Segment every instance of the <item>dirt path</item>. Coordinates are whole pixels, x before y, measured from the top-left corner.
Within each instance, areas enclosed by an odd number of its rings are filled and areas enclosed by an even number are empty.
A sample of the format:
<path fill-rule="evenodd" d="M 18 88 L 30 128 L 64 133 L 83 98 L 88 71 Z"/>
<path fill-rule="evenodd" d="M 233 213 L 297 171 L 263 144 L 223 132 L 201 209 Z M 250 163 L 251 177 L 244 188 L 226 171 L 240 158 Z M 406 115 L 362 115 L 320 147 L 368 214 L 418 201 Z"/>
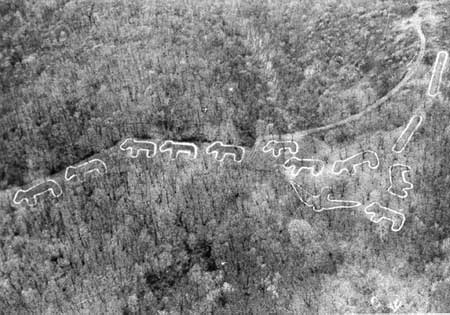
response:
<path fill-rule="evenodd" d="M 416 31 L 420 40 L 420 49 L 415 61 L 400 82 L 390 91 L 384 96 L 359 113 L 348 117 L 340 121 L 319 127 L 287 134 L 274 136 L 270 135 L 257 138 L 253 147 L 247 149 L 248 151 L 246 160 L 251 160 L 257 149 L 268 140 L 272 139 L 283 140 L 289 140 L 301 138 L 313 134 L 330 130 L 358 120 L 365 115 L 381 106 L 384 103 L 403 88 L 406 83 L 415 75 L 424 56 L 426 43 L 426 39 L 421 29 L 422 17 L 419 16 L 424 10 L 428 8 L 429 3 L 423 2 L 424 5 L 410 18 L 404 21 L 404 27 L 405 29 L 413 27 Z M 2 206 L 2 202 L 9 201 L 14 191 L 17 190 L 17 187 L 11 187 L 0 192 L 0 206 Z M 117 146 L 112 146 L 114 147 L 104 150 L 107 151 L 115 150 Z M 58 175 L 60 173 L 52 175 Z M 62 174 L 63 171 L 59 172 Z"/>
<path fill-rule="evenodd" d="M 287 134 L 279 135 L 276 136 L 270 135 L 258 137 L 252 151 L 254 151 L 263 143 L 267 140 L 276 138 L 278 140 L 291 140 L 301 138 L 313 134 L 331 130 L 336 128 L 358 120 L 365 115 L 375 110 L 403 88 L 406 83 L 415 75 L 424 57 L 426 45 L 426 39 L 422 31 L 421 25 L 422 19 L 420 16 L 421 10 L 419 9 L 411 18 L 404 22 L 408 24 L 407 28 L 413 27 L 416 31 L 420 40 L 420 49 L 415 61 L 399 83 L 385 95 L 359 113 L 348 117 L 340 121 L 323 126 Z"/>

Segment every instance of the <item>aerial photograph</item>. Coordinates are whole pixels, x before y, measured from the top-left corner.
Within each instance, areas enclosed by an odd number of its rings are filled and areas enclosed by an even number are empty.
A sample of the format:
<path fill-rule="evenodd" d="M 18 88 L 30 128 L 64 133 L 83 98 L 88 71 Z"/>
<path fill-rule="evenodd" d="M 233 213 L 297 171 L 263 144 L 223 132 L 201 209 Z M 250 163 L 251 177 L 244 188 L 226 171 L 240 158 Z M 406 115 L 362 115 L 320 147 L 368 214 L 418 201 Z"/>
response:
<path fill-rule="evenodd" d="M 55 314 L 181 315 L 426 314 L 450 313 L 450 0 L 0 0 L 0 315 Z"/>

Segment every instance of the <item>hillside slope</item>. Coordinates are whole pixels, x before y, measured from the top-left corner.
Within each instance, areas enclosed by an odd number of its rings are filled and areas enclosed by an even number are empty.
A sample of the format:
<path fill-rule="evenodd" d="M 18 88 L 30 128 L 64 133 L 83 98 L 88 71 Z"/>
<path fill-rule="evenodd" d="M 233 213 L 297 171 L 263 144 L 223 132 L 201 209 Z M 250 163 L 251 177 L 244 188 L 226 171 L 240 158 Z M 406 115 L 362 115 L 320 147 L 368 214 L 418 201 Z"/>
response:
<path fill-rule="evenodd" d="M 215 313 L 222 314 L 412 312 L 449 312 L 450 214 L 448 207 L 449 153 L 448 71 L 444 72 L 438 97 L 426 95 L 437 51 L 449 50 L 445 37 L 450 2 L 402 1 L 230 1 L 48 1 L 37 4 L 25 1 L 4 1 L 0 7 L 5 40 L 1 45 L 0 216 L 0 307 L 5 313 L 192 314 Z M 199 146 L 198 158 L 170 160 L 167 153 L 133 159 L 118 148 L 127 136 L 161 142 L 165 140 L 188 141 Z M 296 158 L 324 160 L 324 170 L 319 177 L 304 171 L 294 177 L 281 166 L 292 156 L 284 154 L 277 159 L 261 149 L 271 139 L 295 140 L 299 147 Z M 298 198 L 289 181 L 316 193 L 328 185 L 338 198 L 359 201 L 359 207 L 317 212 Z M 14 192 L 50 178 L 60 183 L 64 194 L 58 198 L 41 197 L 36 207 L 12 204 Z M 101 158 L 109 168 L 105 175 L 67 182 L 63 178 L 65 167 Z M 354 174 L 332 174 L 333 163 L 367 149 L 377 153 L 379 166 L 360 165 Z M 389 221 L 372 222 L 364 209 L 374 201 L 400 212 L 407 218 L 400 231 L 394 232 Z M 401 163 L 412 168 L 406 178 L 414 185 L 405 199 L 388 193 L 390 166 Z M 242 164 L 228 158 L 221 164 L 204 150 L 215 140 L 244 147 L 246 151 Z M 396 153 L 391 149 L 413 115 L 420 115 L 424 120 L 402 152 Z"/>

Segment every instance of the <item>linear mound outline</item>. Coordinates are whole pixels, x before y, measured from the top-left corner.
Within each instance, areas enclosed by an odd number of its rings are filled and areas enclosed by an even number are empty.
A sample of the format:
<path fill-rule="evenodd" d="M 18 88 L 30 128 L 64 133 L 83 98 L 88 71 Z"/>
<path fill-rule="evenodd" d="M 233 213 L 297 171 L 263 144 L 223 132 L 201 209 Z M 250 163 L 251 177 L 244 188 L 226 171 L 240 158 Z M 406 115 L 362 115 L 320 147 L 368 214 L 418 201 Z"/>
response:
<path fill-rule="evenodd" d="M 439 51 L 436 57 L 432 72 L 432 74 L 427 91 L 427 95 L 431 97 L 434 97 L 440 93 L 440 86 L 442 81 L 442 77 L 444 72 L 447 65 L 448 56 L 448 52 L 443 50 Z M 442 55 L 443 55 L 444 60 L 442 62 L 441 66 L 438 68 L 439 61 Z M 436 91 L 435 93 L 431 93 L 431 92 L 433 85 L 438 86 L 433 90 L 437 90 Z M 439 77 L 436 77 L 436 72 L 439 71 Z"/>
<path fill-rule="evenodd" d="M 128 155 L 132 158 L 135 159 L 139 157 L 140 151 L 142 151 L 146 152 L 146 156 L 147 158 L 151 158 L 155 156 L 158 150 L 158 147 L 156 143 L 152 141 L 148 140 L 141 140 L 134 138 L 127 138 L 120 144 L 119 149 L 122 151 L 129 151 Z M 153 145 L 155 149 L 153 153 L 151 154 L 150 155 L 150 150 L 145 148 L 138 148 L 134 150 L 136 150 L 136 154 L 134 157 L 133 153 L 133 149 L 135 149 L 131 146 L 125 148 L 124 146 L 125 144 L 130 141 L 133 143 L 141 144 L 148 144 Z"/>
<path fill-rule="evenodd" d="M 282 150 L 284 151 L 288 151 L 291 153 L 289 154 L 296 155 L 294 154 L 298 153 L 299 147 L 298 143 L 296 141 L 290 140 L 279 140 L 281 141 L 275 140 L 270 140 L 270 141 L 266 143 L 266 145 L 262 148 L 262 152 L 267 153 L 272 152 L 273 157 L 277 158 L 281 155 L 281 151 L 280 149 L 278 154 L 275 154 L 275 148 L 271 147 L 272 148 L 268 148 L 271 144 L 275 144 L 274 145 L 278 144 L 282 144 L 289 143 L 294 144 L 295 148 L 295 151 L 292 151 L 290 147 L 283 148 Z"/>
<path fill-rule="evenodd" d="M 379 224 L 384 219 L 388 220 L 388 221 L 392 222 L 391 226 L 391 230 L 395 232 L 397 232 L 401 230 L 406 220 L 405 216 L 403 213 L 393 209 L 386 207 L 382 206 L 379 202 L 373 202 L 364 208 L 364 213 L 369 216 L 369 220 L 375 224 Z M 377 205 L 381 208 L 386 209 L 391 212 L 400 216 L 402 219 L 400 226 L 398 228 L 394 229 L 395 222 L 390 218 L 383 216 L 380 219 L 376 220 L 372 219 L 376 216 L 376 212 L 370 212 L 367 210 L 375 205 Z"/>
<path fill-rule="evenodd" d="M 378 168 L 380 164 L 378 155 L 375 151 L 369 150 L 365 150 L 360 152 L 359 152 L 345 159 L 341 160 L 337 160 L 333 162 L 332 169 L 332 173 L 336 175 L 340 175 L 341 173 L 346 172 L 350 174 L 356 174 L 356 167 L 362 165 L 367 164 L 370 169 L 374 170 L 378 169 Z M 363 162 L 355 164 L 352 165 L 352 172 L 349 172 L 346 168 L 342 168 L 339 172 L 335 172 L 335 167 L 338 162 L 344 162 L 350 160 L 358 155 L 366 153 L 366 152 L 372 153 L 375 157 L 377 162 L 376 165 L 372 167 L 370 164 L 370 160 L 364 160 Z"/>
<path fill-rule="evenodd" d="M 399 163 L 398 163 L 391 165 L 389 168 L 389 175 L 390 185 L 387 189 L 388 193 L 399 198 L 403 199 L 407 197 L 408 197 L 408 191 L 413 189 L 414 185 L 405 178 L 405 174 L 411 171 L 411 167 L 407 165 Z M 403 188 L 402 190 L 404 193 L 404 195 L 399 195 L 392 192 L 393 185 L 392 178 L 392 168 L 397 166 L 401 166 L 401 167 L 407 168 L 401 172 L 402 180 L 404 183 L 409 185 L 409 187 L 407 188 Z"/>
<path fill-rule="evenodd" d="M 353 203 L 353 205 L 349 206 L 342 205 L 340 206 L 338 205 L 334 207 L 330 207 L 326 208 L 322 207 L 318 209 L 316 209 L 315 205 L 308 202 L 308 201 L 304 200 L 300 193 L 295 186 L 297 186 L 312 197 L 313 199 L 317 199 L 321 197 L 325 191 L 329 191 L 331 190 L 329 186 L 323 187 L 320 192 L 319 195 L 315 195 L 302 188 L 299 184 L 291 180 L 289 182 L 296 194 L 300 201 L 304 203 L 307 207 L 312 208 L 312 210 L 316 212 L 320 212 L 339 209 L 351 209 L 356 208 L 362 205 L 360 202 L 352 200 L 345 200 L 331 199 L 330 196 L 331 194 L 328 192 L 326 196 L 327 201 L 332 202 Z"/>
<path fill-rule="evenodd" d="M 310 170 L 310 174 L 315 177 L 317 177 L 321 175 L 325 167 L 325 163 L 323 160 L 317 159 L 305 159 L 299 158 L 294 156 L 285 161 L 282 166 L 285 169 L 294 177 L 298 176 L 303 169 Z M 320 169 L 317 173 L 313 168 L 304 166 L 300 167 L 297 172 L 294 172 L 294 171 L 296 167 L 295 165 L 292 165 L 288 167 L 286 165 L 289 161 L 295 159 L 301 161 L 314 162 L 318 162 L 320 163 L 316 163 L 320 165 Z"/>
<path fill-rule="evenodd" d="M 413 136 L 417 130 L 421 125 L 424 119 L 422 115 L 413 115 L 410 119 L 407 125 L 402 131 L 402 132 L 392 147 L 392 151 L 398 154 L 403 152 L 404 150 L 411 140 Z M 399 151 L 396 148 L 397 144 L 404 139 L 404 136 L 406 132 L 407 132 L 416 117 L 419 117 L 419 121 L 414 128 L 409 134 L 404 144 Z"/>
<path fill-rule="evenodd" d="M 423 55 L 425 48 L 425 37 L 422 32 L 420 23 L 416 23 L 414 26 L 420 38 L 421 42 L 420 49 L 413 67 L 411 67 L 409 71 L 405 74 L 403 78 L 391 91 L 397 90 L 398 91 L 401 87 L 403 81 L 407 82 L 406 77 L 410 78 L 414 73 L 417 69 L 416 65 L 420 63 L 418 62 L 423 59 Z M 301 134 L 311 134 L 316 132 L 325 130 L 328 128 L 333 128 L 333 126 L 337 124 L 337 126 L 344 124 L 349 121 L 357 119 L 359 117 L 354 117 L 354 119 L 345 119 L 339 122 L 325 126 L 320 127 L 316 128 L 313 128 L 309 130 L 298 132 Z M 376 107 L 376 103 L 383 102 L 387 99 L 392 96 L 393 93 L 388 92 L 385 96 L 381 98 L 370 106 Z M 298 133 L 283 135 L 292 137 Z M 258 142 L 258 137 L 257 140 L 255 144 L 259 143 Z M 361 112 L 356 115 L 363 113 Z M 134 124 L 133 122 L 129 124 Z"/>
<path fill-rule="evenodd" d="M 188 154 L 190 159 L 196 159 L 198 154 L 198 147 L 194 143 L 188 142 L 179 142 L 171 140 L 167 140 L 163 142 L 159 148 L 160 153 L 169 152 L 170 150 L 170 159 L 174 160 L 179 157 L 177 156 L 181 153 L 185 153 Z M 176 154 L 174 159 L 171 156 L 172 156 L 173 148 L 172 147 L 166 148 L 162 148 L 166 146 L 166 144 L 179 145 L 184 145 L 193 147 L 194 151 L 194 155 L 195 156 L 191 157 L 191 151 L 187 150 L 177 150 Z"/>
<path fill-rule="evenodd" d="M 213 155 L 215 160 L 219 161 L 220 163 L 224 162 L 226 155 L 233 156 L 233 158 L 234 162 L 239 163 L 240 163 L 244 160 L 245 152 L 245 148 L 241 146 L 224 144 L 222 141 L 215 141 L 207 147 L 205 151 L 207 155 Z M 215 144 L 219 144 L 223 147 L 232 147 L 240 149 L 242 152 L 242 156 L 240 160 L 237 160 L 237 158 L 236 153 L 228 152 L 224 153 L 222 158 L 221 159 L 217 159 L 219 153 L 217 150 L 211 151 L 210 150 Z"/>
<path fill-rule="evenodd" d="M 66 181 L 71 181 L 74 177 L 78 177 L 78 174 L 74 174 L 69 177 L 68 174 L 69 170 L 72 169 L 76 169 L 81 168 L 93 163 L 98 163 L 102 164 L 105 169 L 105 172 L 107 172 L 107 166 L 105 162 L 99 159 L 93 159 L 86 162 L 80 164 L 76 166 L 69 166 L 66 168 L 64 177 Z M 102 174 L 98 168 L 94 168 L 94 169 L 88 171 L 83 174 L 85 175 L 91 173 L 96 172 L 101 175 L 103 175 Z"/>
<path fill-rule="evenodd" d="M 36 197 L 44 194 L 48 192 L 52 194 L 54 198 L 56 198 L 60 197 L 63 193 L 62 189 L 59 183 L 52 179 L 46 179 L 46 180 L 31 187 L 25 190 L 21 189 L 17 190 L 15 194 L 14 193 L 13 202 L 14 204 L 19 205 L 25 200 L 28 205 L 34 205 L 38 202 Z M 33 195 L 32 200 L 33 198 L 35 202 L 31 204 L 30 203 L 30 199 L 26 197 L 20 200 L 22 201 L 17 201 L 17 197 L 19 193 L 26 193 L 39 186 L 46 183 L 50 182 L 52 183 L 59 188 L 60 193 L 56 194 L 53 188 L 49 188 L 39 193 Z"/>
<path fill-rule="evenodd" d="M 417 72 L 424 57 L 426 48 L 426 39 L 421 27 L 421 22 L 417 23 L 413 23 L 410 27 L 413 27 L 416 31 L 420 41 L 420 45 L 419 52 L 414 63 L 404 75 L 400 82 L 382 97 L 367 107 L 363 111 L 343 119 L 337 122 L 322 126 L 300 131 L 281 135 L 277 135 L 280 139 L 287 140 L 304 137 L 313 134 L 331 130 L 354 121 L 358 120 L 367 114 L 373 111 L 383 104 L 404 87 L 404 86 Z M 254 150 L 264 140 L 269 140 L 273 135 L 264 136 L 259 136 L 255 142 Z"/>

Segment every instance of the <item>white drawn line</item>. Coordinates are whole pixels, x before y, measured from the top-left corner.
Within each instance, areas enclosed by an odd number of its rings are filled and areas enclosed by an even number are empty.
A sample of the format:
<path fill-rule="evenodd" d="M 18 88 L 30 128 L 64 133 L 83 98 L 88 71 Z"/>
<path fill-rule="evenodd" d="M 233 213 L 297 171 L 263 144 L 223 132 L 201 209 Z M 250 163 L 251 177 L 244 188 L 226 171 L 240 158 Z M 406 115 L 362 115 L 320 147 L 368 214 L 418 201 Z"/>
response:
<path fill-rule="evenodd" d="M 107 172 L 107 167 L 105 162 L 99 159 L 93 159 L 91 160 L 83 163 L 77 166 L 70 166 L 66 168 L 65 176 L 65 180 L 68 181 L 72 180 L 75 176 L 76 177 L 80 175 L 77 173 L 77 170 L 87 169 L 84 173 L 84 175 L 96 172 L 100 175 Z M 89 166 L 92 164 L 100 164 L 96 166 L 94 166 L 91 170 Z M 104 170 L 102 173 L 101 168 L 101 166 Z"/>
<path fill-rule="evenodd" d="M 355 154 L 343 160 L 338 160 L 333 163 L 332 170 L 333 173 L 338 175 L 342 173 L 342 172 L 346 172 L 350 174 L 356 173 L 356 167 L 360 165 L 367 164 L 370 169 L 377 169 L 379 166 L 379 159 L 377 153 L 371 150 L 366 150 Z M 364 158 L 367 153 L 369 156 L 368 158 Z M 374 160 L 369 159 L 372 157 Z"/>
<path fill-rule="evenodd" d="M 410 70 L 406 72 L 404 76 L 401 80 L 395 87 L 382 97 L 374 102 L 374 103 L 366 107 L 363 111 L 343 119 L 337 122 L 323 126 L 286 134 L 280 135 L 281 139 L 291 139 L 302 138 L 306 136 L 334 129 L 358 120 L 368 113 L 372 112 L 383 104 L 404 87 L 404 86 L 416 73 L 420 66 L 425 54 L 426 46 L 426 39 L 421 28 L 421 24 L 416 22 L 410 26 L 414 27 L 420 40 L 420 49 L 414 62 L 414 66 Z M 254 144 L 260 144 L 264 140 L 268 139 L 271 136 L 262 135 L 257 138 Z"/>
<path fill-rule="evenodd" d="M 398 139 L 396 141 L 392 148 L 392 151 L 396 153 L 401 153 L 406 147 L 409 142 L 416 131 L 420 126 L 423 120 L 423 117 L 419 115 L 413 115 L 408 123 L 406 127 L 402 132 Z"/>
<path fill-rule="evenodd" d="M 448 57 L 448 52 L 446 51 L 439 51 L 436 58 L 433 68 L 433 70 L 431 78 L 429 83 L 428 90 L 427 92 L 428 96 L 432 97 L 436 96 L 439 92 L 439 88 L 441 83 L 443 73 L 445 69 Z"/>
<path fill-rule="evenodd" d="M 31 187 L 26 190 L 19 189 L 15 194 L 13 200 L 13 204 L 21 204 L 24 200 L 31 206 L 37 204 L 37 197 L 48 192 L 49 192 L 56 198 L 62 195 L 62 190 L 60 185 L 56 181 L 48 178 L 45 182 L 42 182 Z M 49 186 L 48 188 L 42 191 L 33 193 L 33 191 L 37 191 L 40 186 Z M 34 202 L 30 202 L 30 198 L 27 195 L 31 192 Z"/>
<path fill-rule="evenodd" d="M 189 155 L 191 159 L 195 159 L 197 157 L 198 151 L 197 147 L 194 143 L 184 142 L 178 142 L 170 140 L 167 140 L 160 146 L 159 151 L 162 153 L 166 152 L 170 152 L 170 155 L 171 159 L 176 159 L 180 153 L 184 153 Z M 187 148 L 180 149 L 175 147 L 185 147 Z M 174 149 L 174 147 L 176 151 L 175 156 L 173 155 Z M 192 153 L 193 150 L 193 155 Z"/>
<path fill-rule="evenodd" d="M 342 209 L 348 209 L 357 207 L 361 206 L 361 203 L 356 201 L 350 200 L 340 200 L 331 198 L 331 191 L 330 187 L 326 187 L 322 188 L 319 195 L 315 195 L 307 191 L 294 181 L 290 181 L 290 183 L 300 200 L 307 206 L 312 208 L 314 212 L 319 212 L 331 210 Z M 336 202 L 336 206 L 331 206 L 323 207 L 322 202 L 325 200 L 332 204 Z M 317 206 L 320 204 L 320 207 Z"/>
<path fill-rule="evenodd" d="M 302 159 L 295 157 L 291 157 L 283 164 L 283 168 L 285 168 L 291 175 L 295 177 L 299 175 L 302 170 L 305 169 L 310 170 L 312 176 L 317 177 L 321 175 L 324 169 L 324 167 L 325 163 L 321 160 L 317 159 Z M 300 162 L 299 163 L 305 162 L 306 164 L 310 164 L 313 166 L 305 166 L 297 167 L 299 166 L 292 163 L 296 163 L 292 161 Z M 318 171 L 316 171 L 316 166 L 320 167 Z M 297 171 L 294 170 L 298 167 Z M 288 164 L 293 164 L 291 165 Z"/>
<path fill-rule="evenodd" d="M 157 146 L 155 142 L 147 140 L 139 140 L 132 138 L 128 138 L 123 141 L 119 147 L 121 151 L 129 151 L 128 155 L 132 158 L 136 158 L 140 155 L 140 151 L 146 152 L 146 158 L 150 158 L 155 156 L 157 151 Z M 132 145 L 134 144 L 141 145 L 144 147 L 139 147 L 137 148 Z M 134 150 L 137 153 L 133 154 Z"/>
<path fill-rule="evenodd" d="M 245 148 L 241 146 L 233 145 L 227 145 L 225 144 L 221 141 L 218 141 L 214 142 L 206 148 L 206 153 L 208 154 L 212 154 L 217 161 L 222 162 L 223 162 L 226 156 L 232 156 L 234 161 L 238 163 L 240 163 L 243 161 L 245 153 Z M 220 151 L 219 150 L 215 148 L 218 144 L 221 148 L 238 151 L 238 152 L 218 152 Z M 223 156 L 219 160 L 218 157 L 219 153 Z"/>
<path fill-rule="evenodd" d="M 405 176 L 406 173 L 410 172 L 411 168 L 409 166 L 402 164 L 395 164 L 389 167 L 389 169 L 390 185 L 387 190 L 390 194 L 403 199 L 407 197 L 408 195 L 408 190 L 410 190 L 414 187 L 412 183 L 408 181 L 407 180 Z M 406 187 L 401 188 L 402 193 L 401 195 L 399 194 L 395 191 L 397 187 L 394 187 L 392 170 L 394 169 L 392 168 L 401 168 L 401 172 L 402 182 L 405 186 Z M 394 174 L 397 175 L 399 174 Z"/>
<path fill-rule="evenodd" d="M 316 211 L 319 212 L 326 210 L 332 210 L 346 208 L 353 208 L 361 206 L 361 203 L 357 201 L 349 200 L 344 200 L 332 199 L 330 198 L 331 194 L 328 193 L 327 196 L 327 201 L 331 202 L 332 203 L 339 203 L 341 204 L 333 207 L 324 207 Z M 324 189 L 329 189 L 329 187 L 325 187 Z"/>
<path fill-rule="evenodd" d="M 374 202 L 365 207 L 364 212 L 369 216 L 369 220 L 377 224 L 381 222 L 383 219 L 391 221 L 391 230 L 396 232 L 401 230 L 405 222 L 405 218 L 404 214 L 398 211 L 385 207 L 381 206 L 379 202 Z"/>
<path fill-rule="evenodd" d="M 272 155 L 276 158 L 277 158 L 281 155 L 281 151 L 288 151 L 293 155 L 297 153 L 299 149 L 298 144 L 297 142 L 288 140 L 289 141 L 283 141 L 271 140 L 262 148 L 263 153 L 267 153 L 272 151 Z M 294 148 L 293 150 L 292 146 L 293 144 Z M 277 148 L 280 146 L 282 148 Z"/>
<path fill-rule="evenodd" d="M 306 206 L 310 207 L 314 207 L 314 202 L 310 202 L 309 203 L 308 198 L 312 200 L 312 201 L 319 196 L 312 194 L 304 189 L 299 185 L 293 181 L 290 181 L 290 184 L 296 193 L 296 194 L 299 198 L 301 202 L 303 202 Z"/>

